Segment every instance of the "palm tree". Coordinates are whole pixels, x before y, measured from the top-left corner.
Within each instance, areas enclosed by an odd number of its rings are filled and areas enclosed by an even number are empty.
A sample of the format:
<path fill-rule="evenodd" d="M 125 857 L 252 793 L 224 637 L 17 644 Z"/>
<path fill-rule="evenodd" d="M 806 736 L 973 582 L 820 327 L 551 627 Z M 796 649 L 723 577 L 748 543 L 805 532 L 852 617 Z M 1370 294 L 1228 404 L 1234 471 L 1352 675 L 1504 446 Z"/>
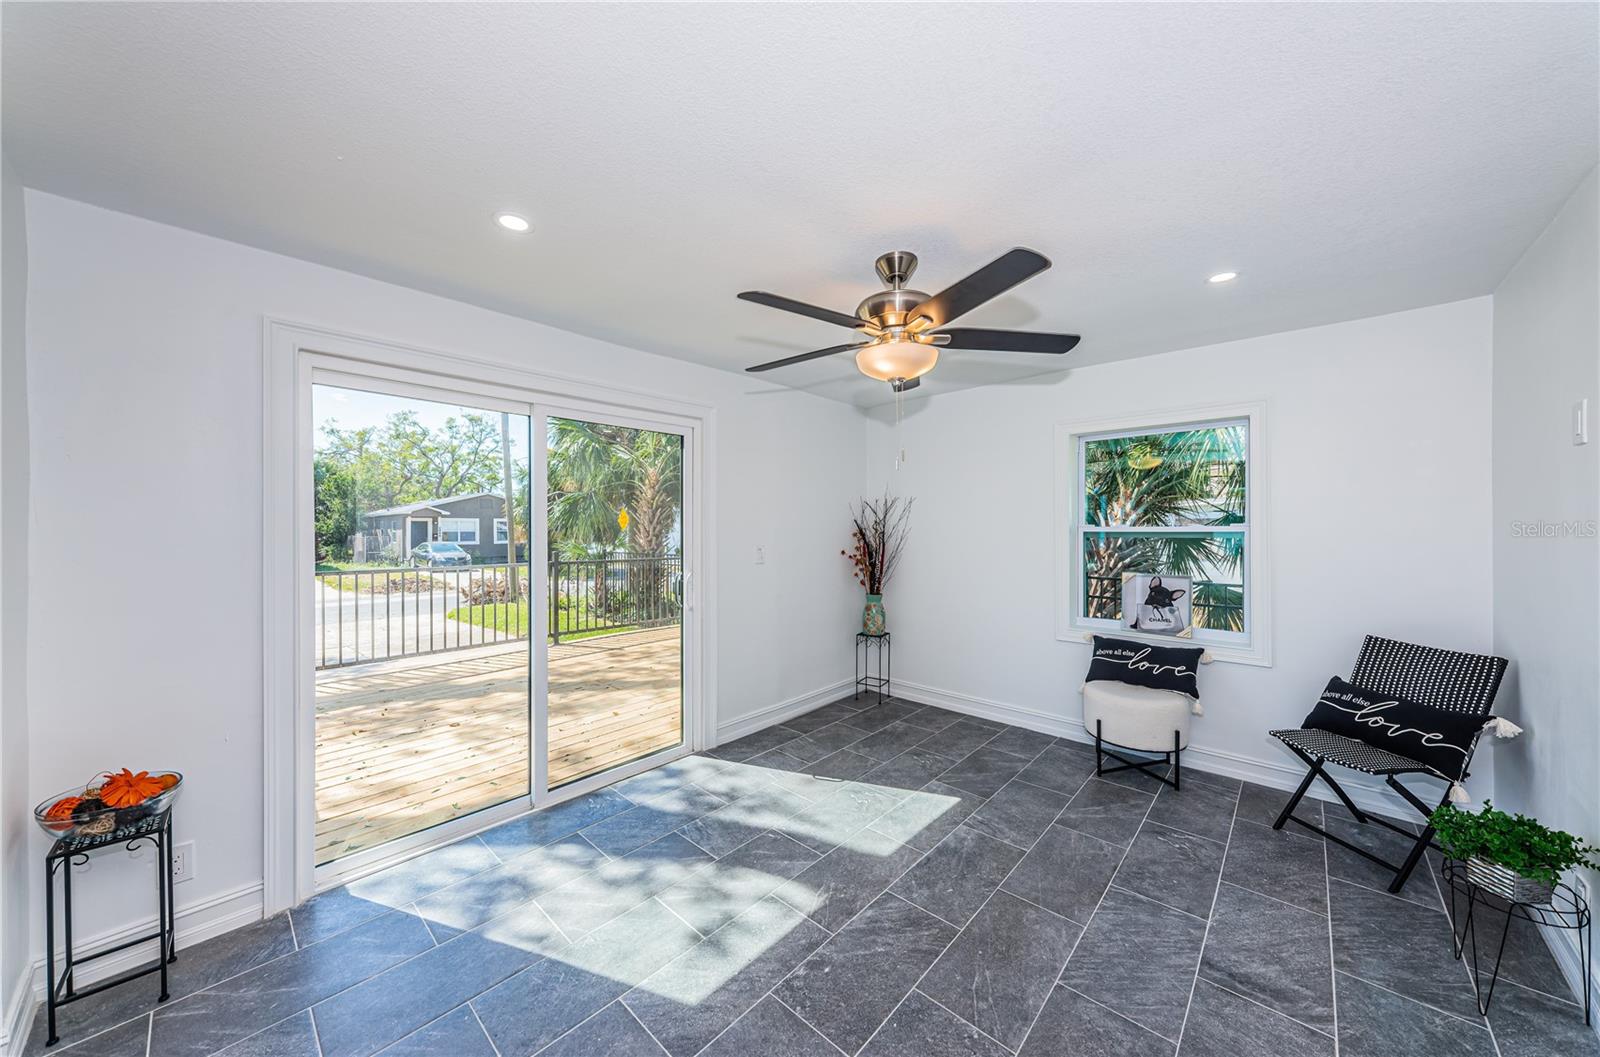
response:
<path fill-rule="evenodd" d="M 1245 522 L 1245 426 L 1239 425 L 1089 441 L 1085 446 L 1085 523 L 1107 527 L 1108 531 L 1084 534 L 1084 569 L 1088 617 L 1115 618 L 1120 614 L 1122 573 L 1160 571 L 1189 576 L 1196 581 L 1193 605 L 1196 626 L 1243 631 L 1243 591 L 1239 576 L 1243 561 L 1243 536 L 1214 530 Z M 1193 526 L 1194 532 L 1145 534 L 1111 530 L 1143 527 L 1184 528 Z"/>
<path fill-rule="evenodd" d="M 610 551 L 622 545 L 631 555 L 654 556 L 663 554 L 675 521 L 681 489 L 681 440 L 676 435 L 567 419 L 552 420 L 549 462 L 549 532 L 554 541 Z M 618 516 L 627 511 L 627 530 L 622 530 Z"/>
<path fill-rule="evenodd" d="M 549 446 L 549 532 L 552 548 L 563 555 L 581 551 L 595 557 L 622 548 L 633 558 L 663 558 L 677 517 L 682 481 L 682 446 L 680 437 L 657 432 L 568 419 L 552 419 Z M 629 593 L 635 606 L 644 613 L 658 613 L 666 583 L 663 563 L 631 562 L 629 570 Z M 603 569 L 597 566 L 592 589 L 596 605 L 604 605 L 607 592 Z"/>

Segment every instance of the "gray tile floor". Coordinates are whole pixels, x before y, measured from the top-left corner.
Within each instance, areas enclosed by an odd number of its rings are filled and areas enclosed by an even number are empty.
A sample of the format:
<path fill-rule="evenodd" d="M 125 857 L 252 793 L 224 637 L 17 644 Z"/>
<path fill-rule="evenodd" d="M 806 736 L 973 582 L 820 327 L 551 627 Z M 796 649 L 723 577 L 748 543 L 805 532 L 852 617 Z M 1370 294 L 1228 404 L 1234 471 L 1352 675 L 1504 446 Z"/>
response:
<path fill-rule="evenodd" d="M 1135 774 L 1093 778 L 1093 752 L 1080 744 L 899 701 L 841 701 L 738 741 L 502 826 L 314 899 L 296 910 L 180 952 L 171 1001 L 156 1008 L 143 982 L 115 989 L 63 1011 L 61 1052 L 77 1057 L 531 1057 L 808 1057 L 1008 1057 L 1265 1057 L 1600 1054 L 1547 949 L 1532 931 L 1515 930 L 1490 1018 L 1477 1015 L 1467 968 L 1452 958 L 1449 925 L 1434 873 L 1420 873 L 1397 899 L 1365 860 L 1311 835 L 1270 830 L 1284 793 L 1189 771 L 1180 793 Z M 1344 822 L 1329 807 L 1326 823 L 1388 852 L 1399 838 Z M 41 1011 L 26 1054 L 44 1050 Z"/>

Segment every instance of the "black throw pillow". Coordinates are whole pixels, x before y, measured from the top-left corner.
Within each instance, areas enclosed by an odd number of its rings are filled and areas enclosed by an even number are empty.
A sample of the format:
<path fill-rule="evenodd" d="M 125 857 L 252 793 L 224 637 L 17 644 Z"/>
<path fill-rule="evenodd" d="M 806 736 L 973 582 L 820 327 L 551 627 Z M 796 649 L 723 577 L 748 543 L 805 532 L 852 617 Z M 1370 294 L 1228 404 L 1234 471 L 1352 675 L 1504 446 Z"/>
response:
<path fill-rule="evenodd" d="M 1466 768 L 1475 739 L 1489 717 L 1464 714 L 1361 688 L 1335 676 L 1330 680 L 1313 710 L 1307 716 L 1302 726 L 1342 735 L 1414 760 L 1441 777 L 1453 782 L 1460 780 Z"/>
<path fill-rule="evenodd" d="M 1095 635 L 1093 639 L 1093 655 L 1085 681 L 1115 681 L 1157 689 L 1174 691 L 1199 699 L 1197 673 L 1203 649 L 1198 648 L 1164 647 L 1141 642 Z"/>

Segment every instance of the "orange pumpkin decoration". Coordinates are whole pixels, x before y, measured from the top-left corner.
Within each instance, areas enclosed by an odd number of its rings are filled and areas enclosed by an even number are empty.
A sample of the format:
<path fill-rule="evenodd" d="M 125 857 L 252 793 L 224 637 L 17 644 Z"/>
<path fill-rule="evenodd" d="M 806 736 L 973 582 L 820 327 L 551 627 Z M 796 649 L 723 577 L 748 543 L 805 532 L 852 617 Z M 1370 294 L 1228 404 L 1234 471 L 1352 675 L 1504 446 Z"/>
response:
<path fill-rule="evenodd" d="M 65 830 L 71 828 L 73 821 L 72 815 L 74 810 L 82 801 L 82 797 L 68 796 L 58 800 L 48 808 L 44 816 L 49 821 L 60 824 L 49 827 L 55 830 Z"/>
<path fill-rule="evenodd" d="M 108 775 L 101 788 L 101 799 L 109 806 L 117 808 L 132 807 L 162 792 L 163 788 L 159 780 L 151 777 L 147 770 L 135 774 L 125 768 L 118 773 Z"/>

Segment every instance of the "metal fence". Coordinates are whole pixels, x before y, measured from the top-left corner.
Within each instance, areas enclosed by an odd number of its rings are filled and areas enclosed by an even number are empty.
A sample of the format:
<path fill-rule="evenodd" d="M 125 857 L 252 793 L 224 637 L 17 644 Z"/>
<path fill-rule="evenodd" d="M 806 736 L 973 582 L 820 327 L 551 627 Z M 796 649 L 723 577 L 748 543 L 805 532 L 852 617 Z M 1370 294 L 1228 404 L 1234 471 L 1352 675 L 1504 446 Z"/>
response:
<path fill-rule="evenodd" d="M 681 557 L 663 556 L 571 561 L 552 561 L 549 565 L 549 594 L 551 642 L 617 628 L 654 627 L 675 624 L 680 620 L 683 588 Z"/>
<path fill-rule="evenodd" d="M 499 564 L 317 572 L 316 630 L 317 668 L 321 669 L 526 640 L 534 628 L 529 565 Z M 549 616 L 549 640 L 552 644 L 605 632 L 678 624 L 682 616 L 682 558 L 664 556 L 549 562 L 548 596 L 542 602 Z"/>

